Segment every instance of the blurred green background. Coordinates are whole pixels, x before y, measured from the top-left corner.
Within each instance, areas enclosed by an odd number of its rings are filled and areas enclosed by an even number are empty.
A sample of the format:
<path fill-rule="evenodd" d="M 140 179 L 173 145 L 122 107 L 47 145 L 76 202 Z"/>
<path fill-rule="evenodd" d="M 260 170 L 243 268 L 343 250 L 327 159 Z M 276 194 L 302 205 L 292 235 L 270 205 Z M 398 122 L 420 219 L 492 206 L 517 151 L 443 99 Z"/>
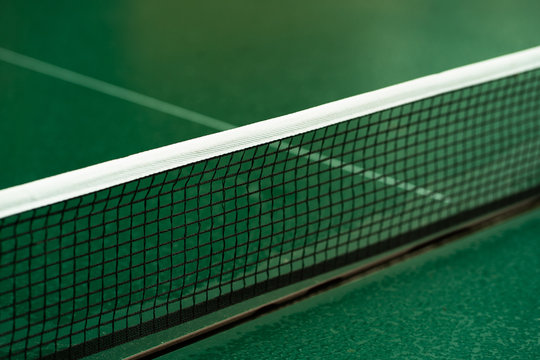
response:
<path fill-rule="evenodd" d="M 538 45 L 540 41 L 540 1 L 434 1 L 430 0 L 396 1 L 280 1 L 268 2 L 244 0 L 197 2 L 167 0 L 154 2 L 140 1 L 44 2 L 3 0 L 0 6 L 0 47 L 7 49 L 237 125 L 255 122 L 473 62 Z M 0 60 L 0 153 L 2 171 L 0 189 L 214 132 L 215 130 L 16 66 Z"/>

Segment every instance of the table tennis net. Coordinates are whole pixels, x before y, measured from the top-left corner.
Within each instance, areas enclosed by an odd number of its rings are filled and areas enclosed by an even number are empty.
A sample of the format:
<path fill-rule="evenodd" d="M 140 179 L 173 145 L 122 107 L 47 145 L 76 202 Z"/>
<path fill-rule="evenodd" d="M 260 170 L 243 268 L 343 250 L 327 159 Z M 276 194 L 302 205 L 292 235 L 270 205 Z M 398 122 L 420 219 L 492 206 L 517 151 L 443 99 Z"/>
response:
<path fill-rule="evenodd" d="M 417 240 L 540 192 L 540 70 L 533 70 L 430 97 L 282 139 L 200 161 L 64 201 L 26 211 L 0 220 L 0 355 L 23 358 L 52 357 L 79 358 L 175 326 L 261 294 L 373 256 Z"/>

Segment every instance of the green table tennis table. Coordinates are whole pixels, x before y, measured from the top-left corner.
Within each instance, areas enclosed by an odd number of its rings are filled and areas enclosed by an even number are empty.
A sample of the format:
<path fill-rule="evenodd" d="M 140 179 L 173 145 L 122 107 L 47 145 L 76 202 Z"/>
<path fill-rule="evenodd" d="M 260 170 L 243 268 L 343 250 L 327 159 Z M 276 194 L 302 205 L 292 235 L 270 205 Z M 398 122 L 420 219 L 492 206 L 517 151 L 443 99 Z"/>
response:
<path fill-rule="evenodd" d="M 51 4 L 39 2 L 2 1 L 0 7 L 0 148 L 1 163 L 0 190 L 77 169 L 286 114 L 471 63 L 540 45 L 539 1 L 387 1 L 373 2 L 349 0 L 337 3 L 326 1 L 276 2 L 232 1 L 190 2 L 165 0 L 160 2 L 130 1 Z M 456 240 L 353 279 L 341 285 L 168 353 L 160 353 L 165 358 L 379 358 L 536 358 L 540 356 L 540 211 L 532 209 Z M 157 344 L 156 340 L 127 344 L 92 355 L 95 359 L 127 357 Z"/>
<path fill-rule="evenodd" d="M 255 356 L 260 359 L 291 358 L 299 359 L 396 358 L 514 358 L 533 359 L 540 355 L 540 303 L 538 296 L 540 289 L 540 246 L 538 241 L 540 232 L 540 211 L 537 209 L 392 266 L 372 273 L 340 287 L 336 288 L 160 357 L 164 359 L 188 358 L 193 359 L 205 359 L 223 356 L 238 359 L 250 359 Z"/>

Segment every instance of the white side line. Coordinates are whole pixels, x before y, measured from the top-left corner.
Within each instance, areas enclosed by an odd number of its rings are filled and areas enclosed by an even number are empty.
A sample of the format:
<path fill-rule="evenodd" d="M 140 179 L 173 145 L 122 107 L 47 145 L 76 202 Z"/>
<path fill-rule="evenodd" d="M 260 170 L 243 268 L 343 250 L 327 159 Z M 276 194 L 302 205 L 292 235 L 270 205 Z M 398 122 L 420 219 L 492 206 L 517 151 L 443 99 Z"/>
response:
<path fill-rule="evenodd" d="M 130 102 L 145 107 L 167 114 L 177 117 L 217 130 L 227 130 L 237 127 L 228 123 L 151 97 L 93 78 L 17 53 L 4 48 L 0 47 L 0 60 L 24 68 L 59 79 L 74 84 Z"/>

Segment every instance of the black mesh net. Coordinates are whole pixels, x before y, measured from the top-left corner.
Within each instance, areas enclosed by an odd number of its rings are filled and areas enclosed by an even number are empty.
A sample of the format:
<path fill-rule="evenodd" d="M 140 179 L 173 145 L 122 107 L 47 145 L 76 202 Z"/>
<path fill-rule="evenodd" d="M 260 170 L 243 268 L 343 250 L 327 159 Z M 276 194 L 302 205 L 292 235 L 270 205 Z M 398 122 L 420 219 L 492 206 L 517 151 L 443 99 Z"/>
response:
<path fill-rule="evenodd" d="M 48 356 L 78 358 L 174 326 L 280 287 L 392 249 L 509 204 L 540 191 L 540 71 L 536 70 L 432 97 L 295 136 L 194 163 L 72 199 L 0 219 L 0 355 L 33 358 Z"/>

